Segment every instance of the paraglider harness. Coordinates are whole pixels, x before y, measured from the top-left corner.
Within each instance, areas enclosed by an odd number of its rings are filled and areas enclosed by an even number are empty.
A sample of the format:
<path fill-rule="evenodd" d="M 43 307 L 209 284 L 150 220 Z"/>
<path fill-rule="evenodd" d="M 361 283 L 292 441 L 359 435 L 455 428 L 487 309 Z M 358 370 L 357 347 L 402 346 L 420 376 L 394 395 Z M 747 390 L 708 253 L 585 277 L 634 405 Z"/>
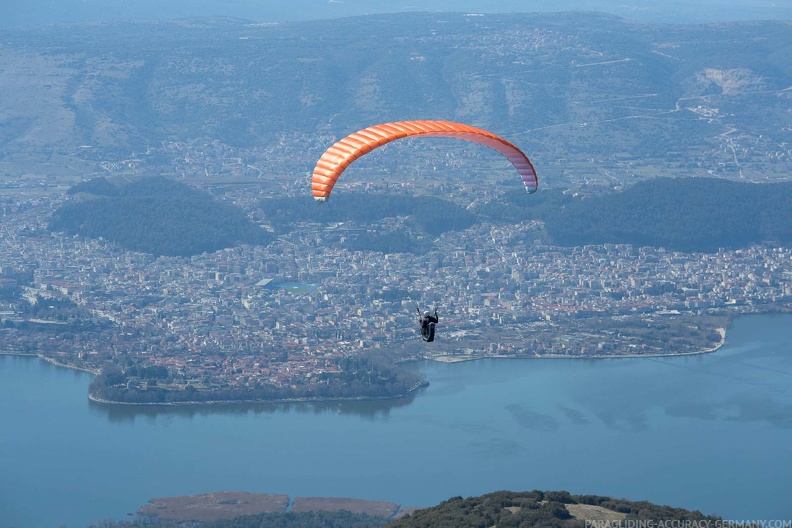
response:
<path fill-rule="evenodd" d="M 434 315 L 422 315 L 419 307 L 415 306 L 419 316 L 419 320 L 421 328 L 421 337 L 426 342 L 430 342 L 434 341 L 435 333 L 435 327 L 439 320 L 437 314 L 437 308 L 434 309 Z"/>

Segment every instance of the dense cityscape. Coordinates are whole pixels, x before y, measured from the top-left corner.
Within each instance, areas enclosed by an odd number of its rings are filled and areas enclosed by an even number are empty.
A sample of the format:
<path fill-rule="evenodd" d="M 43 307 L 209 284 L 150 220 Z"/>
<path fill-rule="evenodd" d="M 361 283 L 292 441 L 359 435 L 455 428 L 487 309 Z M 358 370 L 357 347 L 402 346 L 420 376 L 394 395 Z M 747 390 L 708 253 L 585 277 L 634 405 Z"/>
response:
<path fill-rule="evenodd" d="M 2 223 L 2 289 L 27 301 L 6 300 L 2 308 L 2 349 L 7 351 L 38 354 L 64 364 L 97 372 L 107 363 L 135 366 L 138 372 L 160 368 L 160 386 L 176 389 L 192 388 L 307 387 L 342 373 L 342 360 L 375 351 L 397 360 L 426 358 L 449 361 L 482 357 L 588 357 L 696 353 L 719 346 L 729 317 L 739 313 L 785 310 L 792 298 L 792 250 L 762 245 L 710 254 L 672 252 L 665 249 L 614 244 L 562 248 L 540 242 L 541 223 L 531 220 L 504 226 L 480 222 L 467 230 L 446 232 L 434 240 L 432 250 L 422 255 L 346 250 L 325 240 L 336 240 L 347 232 L 371 229 L 411 229 L 401 218 L 387 219 L 384 226 L 302 223 L 267 246 L 246 245 L 188 257 L 160 257 L 122 250 L 107 242 L 46 232 L 47 216 L 66 199 L 64 193 L 33 193 L 23 187 L 14 193 L 18 200 L 7 210 Z M 429 346 L 419 341 L 416 307 L 438 307 L 440 315 L 439 340 Z M 273 192 L 254 187 L 231 191 L 226 196 L 255 216 L 259 196 Z M 142 390 L 155 381 L 133 376 L 127 385 Z M 286 182 L 286 190 L 299 188 L 301 181 Z M 34 315 L 24 308 L 28 304 L 39 306 Z M 370 186 L 353 180 L 348 188 Z M 493 193 L 495 186 L 481 185 Z"/>

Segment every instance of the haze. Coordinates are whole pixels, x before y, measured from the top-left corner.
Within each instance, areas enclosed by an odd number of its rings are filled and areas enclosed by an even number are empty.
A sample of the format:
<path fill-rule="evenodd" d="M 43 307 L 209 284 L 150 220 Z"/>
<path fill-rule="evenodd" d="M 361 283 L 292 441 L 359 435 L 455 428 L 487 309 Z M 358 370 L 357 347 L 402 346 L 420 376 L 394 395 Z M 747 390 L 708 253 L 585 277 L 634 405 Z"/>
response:
<path fill-rule="evenodd" d="M 792 3 L 788 0 L 746 0 L 736 3 L 732 0 L 674 0 L 662 2 L 643 0 L 614 3 L 610 0 L 420 0 L 298 0 L 287 2 L 276 0 L 175 0 L 164 2 L 157 0 L 11 0 L 0 3 L 0 27 L 14 27 L 31 25 L 69 23 L 116 19 L 142 18 L 165 19 L 212 16 L 227 16 L 262 22 L 280 22 L 332 18 L 360 15 L 416 11 L 504 13 L 510 12 L 599 11 L 627 18 L 650 22 L 685 23 L 703 23 L 742 20 L 792 19 Z"/>

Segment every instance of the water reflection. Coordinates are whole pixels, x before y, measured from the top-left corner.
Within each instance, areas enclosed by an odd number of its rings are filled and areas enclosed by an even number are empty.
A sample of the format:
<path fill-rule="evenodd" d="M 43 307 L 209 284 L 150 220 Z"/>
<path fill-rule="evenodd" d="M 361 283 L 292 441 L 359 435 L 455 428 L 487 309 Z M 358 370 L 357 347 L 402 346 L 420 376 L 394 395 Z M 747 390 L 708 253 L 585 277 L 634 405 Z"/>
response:
<path fill-rule="evenodd" d="M 518 425 L 523 428 L 549 432 L 553 432 L 559 430 L 559 425 L 557 421 L 553 416 L 537 412 L 526 405 L 520 404 L 511 404 L 504 407 Z"/>
<path fill-rule="evenodd" d="M 393 410 L 409 405 L 427 389 L 421 388 L 402 398 L 375 400 L 326 401 L 306 402 L 266 403 L 240 403 L 236 402 L 187 405 L 122 405 L 106 404 L 89 401 L 91 412 L 106 416 L 110 422 L 121 423 L 133 423 L 138 419 L 144 419 L 148 422 L 155 422 L 162 419 L 183 418 L 190 420 L 196 417 L 205 417 L 215 415 L 233 416 L 287 414 L 291 413 L 320 415 L 331 414 L 350 415 L 371 420 L 379 420 L 388 418 Z"/>
<path fill-rule="evenodd" d="M 575 425 L 588 425 L 590 422 L 583 412 L 566 406 L 561 405 L 559 407 L 568 420 Z"/>

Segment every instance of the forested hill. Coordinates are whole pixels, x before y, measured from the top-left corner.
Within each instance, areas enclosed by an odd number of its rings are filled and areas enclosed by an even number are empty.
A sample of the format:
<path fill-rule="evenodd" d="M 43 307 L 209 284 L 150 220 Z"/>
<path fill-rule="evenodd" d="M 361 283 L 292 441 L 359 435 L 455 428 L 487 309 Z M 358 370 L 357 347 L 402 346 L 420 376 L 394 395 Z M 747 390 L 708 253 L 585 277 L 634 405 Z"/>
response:
<path fill-rule="evenodd" d="M 644 501 L 639 502 L 594 495 L 572 495 L 567 492 L 541 491 L 535 490 L 527 492 L 500 491 L 470 498 L 454 497 L 434 507 L 423 509 L 387 525 L 388 528 L 425 528 L 534 527 L 550 528 L 554 527 L 575 528 L 586 526 L 586 520 L 608 520 L 613 522 L 629 520 L 662 521 L 685 521 L 717 520 L 717 517 L 703 515 L 699 512 L 657 505 Z"/>
<path fill-rule="evenodd" d="M 55 211 L 49 225 L 50 229 L 93 238 L 102 237 L 126 249 L 160 255 L 188 256 L 205 252 L 210 252 L 242 243 L 265 244 L 271 240 L 271 235 L 248 219 L 243 211 L 235 206 L 217 201 L 211 196 L 192 187 L 164 178 L 159 177 L 143 179 L 123 186 L 116 186 L 102 177 L 76 185 L 69 193 L 89 197 L 68 202 Z"/>
<path fill-rule="evenodd" d="M 610 243 L 658 247 L 687 252 L 714 252 L 720 248 L 733 249 L 764 243 L 790 247 L 792 243 L 792 182 L 760 184 L 742 183 L 716 178 L 655 178 L 615 190 L 597 191 L 542 190 L 528 197 L 513 181 L 514 192 L 507 192 L 471 210 L 434 197 L 407 198 L 390 194 L 358 193 L 338 194 L 331 207 L 316 206 L 310 198 L 260 202 L 264 217 L 280 231 L 289 229 L 294 221 L 328 223 L 335 222 L 370 227 L 357 233 L 352 230 L 343 231 L 346 240 L 342 245 L 351 249 L 390 252 L 410 251 L 416 254 L 426 250 L 433 238 L 448 230 L 463 230 L 478 222 L 505 224 L 541 219 L 545 227 L 544 243 L 570 246 Z M 382 222 L 382 218 L 404 216 L 404 222 Z M 330 240 L 334 233 L 329 231 L 324 234 Z"/>
<path fill-rule="evenodd" d="M 621 191 L 587 197 L 546 199 L 536 205 L 541 208 L 534 214 L 544 220 L 550 240 L 558 245 L 577 245 L 611 243 L 621 243 L 645 246 L 663 247 L 674 250 L 696 252 L 712 252 L 722 248 L 733 249 L 759 243 L 769 243 L 788 247 L 792 245 L 792 183 L 762 184 L 741 183 L 712 178 L 660 178 L 634 184 Z"/>
<path fill-rule="evenodd" d="M 391 195 L 339 195 L 332 208 L 316 206 L 311 199 L 288 198 L 261 201 L 262 216 L 280 232 L 290 231 L 296 222 L 371 224 L 386 217 L 404 216 L 408 223 L 383 224 L 373 230 L 345 231 L 345 245 L 357 250 L 425 252 L 434 237 L 447 230 L 463 230 L 480 221 L 504 223 L 535 219 L 544 221 L 548 243 L 568 246 L 609 243 L 659 247 L 688 252 L 713 252 L 721 248 L 732 249 L 763 243 L 792 247 L 792 182 L 765 184 L 740 183 L 716 178 L 656 178 L 613 191 L 588 194 L 554 190 L 540 192 L 529 200 L 512 198 L 510 193 L 483 206 L 474 214 L 451 202 L 427 197 L 410 200 Z M 218 201 L 195 188 L 163 178 L 150 178 L 120 187 L 100 178 L 75 186 L 70 192 L 91 197 L 66 203 L 52 215 L 50 229 L 91 237 L 102 237 L 128 249 L 160 255 L 190 255 L 243 243 L 267 244 L 274 236 L 251 222 L 239 208 Z M 523 199 L 525 193 L 513 193 Z"/>

